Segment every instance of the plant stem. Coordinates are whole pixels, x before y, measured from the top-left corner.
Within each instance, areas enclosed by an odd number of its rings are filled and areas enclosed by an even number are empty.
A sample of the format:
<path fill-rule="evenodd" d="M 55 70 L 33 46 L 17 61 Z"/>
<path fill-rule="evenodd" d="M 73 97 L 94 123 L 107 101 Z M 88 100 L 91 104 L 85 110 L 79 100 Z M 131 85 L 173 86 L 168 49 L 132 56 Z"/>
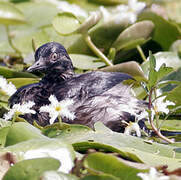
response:
<path fill-rule="evenodd" d="M 62 120 L 60 114 L 58 117 L 59 123 L 59 125 L 62 125 Z"/>
<path fill-rule="evenodd" d="M 87 44 L 92 51 L 104 62 L 105 62 L 105 64 L 109 66 L 113 66 L 113 65 L 109 59 L 96 47 L 92 41 L 90 36 L 89 36 L 86 32 L 83 36 L 84 39 Z"/>
<path fill-rule="evenodd" d="M 19 116 L 15 113 L 12 120 L 11 125 L 13 125 L 16 120 L 16 118 Z"/>
<path fill-rule="evenodd" d="M 146 61 L 146 56 L 145 56 L 143 51 L 141 47 L 139 46 L 141 45 L 137 45 L 136 47 L 139 53 L 143 60 L 144 61 Z"/>
<path fill-rule="evenodd" d="M 9 26 L 6 25 L 5 27 L 6 29 L 8 40 L 8 41 L 10 45 L 19 56 L 22 57 L 21 53 L 14 45 L 12 41 L 12 38 L 9 30 Z"/>
<path fill-rule="evenodd" d="M 161 134 L 160 130 L 159 130 L 155 127 L 154 122 L 153 123 L 154 117 L 153 119 L 150 112 L 149 117 L 149 121 L 151 126 L 154 131 L 158 136 L 159 137 L 169 143 L 174 143 L 174 142 L 163 135 Z M 148 107 L 151 112 L 152 104 L 152 99 L 151 101 L 152 94 L 154 90 L 154 89 L 153 87 L 150 91 L 149 98 L 149 103 Z M 157 114 L 156 115 L 157 117 Z"/>
<path fill-rule="evenodd" d="M 37 48 L 36 49 L 35 40 L 36 39 L 32 38 L 32 48 L 34 52 L 35 52 Z"/>

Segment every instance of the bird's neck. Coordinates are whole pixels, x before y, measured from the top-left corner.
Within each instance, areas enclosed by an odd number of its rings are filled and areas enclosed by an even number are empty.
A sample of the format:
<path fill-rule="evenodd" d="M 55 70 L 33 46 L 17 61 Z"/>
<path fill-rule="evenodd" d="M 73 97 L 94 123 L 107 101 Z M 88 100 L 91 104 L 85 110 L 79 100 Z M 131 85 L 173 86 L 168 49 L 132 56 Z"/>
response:
<path fill-rule="evenodd" d="M 56 84 L 63 81 L 67 80 L 73 77 L 75 74 L 74 72 L 70 70 L 71 71 L 62 72 L 64 73 L 60 72 L 62 73 L 56 71 L 47 73 L 42 79 L 41 82 L 46 84 L 47 83 L 52 84 L 50 85 Z"/>

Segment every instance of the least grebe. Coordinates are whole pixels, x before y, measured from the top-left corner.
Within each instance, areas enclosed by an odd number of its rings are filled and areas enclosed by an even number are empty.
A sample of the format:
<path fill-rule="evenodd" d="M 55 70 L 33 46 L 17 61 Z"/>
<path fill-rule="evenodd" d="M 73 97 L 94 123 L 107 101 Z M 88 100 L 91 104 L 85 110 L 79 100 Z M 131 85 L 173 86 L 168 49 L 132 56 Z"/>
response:
<path fill-rule="evenodd" d="M 74 103 L 70 108 L 75 114 L 75 118 L 73 121 L 62 117 L 63 122 L 87 125 L 92 128 L 95 122 L 100 121 L 110 128 L 115 131 L 121 131 L 121 120 L 130 121 L 134 121 L 134 117 L 132 115 L 121 108 L 123 104 L 136 111 L 138 114 L 142 112 L 147 105 L 145 102 L 137 99 L 132 95 L 130 87 L 121 83 L 125 80 L 133 78 L 130 75 L 118 72 L 103 72 L 95 71 L 82 74 L 75 74 L 74 71 L 71 59 L 65 49 L 61 44 L 55 42 L 51 42 L 43 45 L 36 50 L 35 55 L 35 63 L 26 70 L 32 72 L 38 71 L 44 73 L 45 75 L 40 81 L 39 83 L 32 84 L 24 86 L 18 89 L 16 93 L 10 97 L 9 101 L 10 107 L 18 103 L 22 104 L 23 102 L 34 101 L 36 105 L 32 108 L 38 113 L 24 115 L 24 118 L 32 124 L 35 119 L 38 124 L 44 126 L 49 123 L 49 116 L 45 113 L 40 113 L 39 110 L 41 106 L 50 104 L 48 99 L 50 95 L 54 94 L 59 101 L 69 98 L 69 99 L 73 99 Z"/>

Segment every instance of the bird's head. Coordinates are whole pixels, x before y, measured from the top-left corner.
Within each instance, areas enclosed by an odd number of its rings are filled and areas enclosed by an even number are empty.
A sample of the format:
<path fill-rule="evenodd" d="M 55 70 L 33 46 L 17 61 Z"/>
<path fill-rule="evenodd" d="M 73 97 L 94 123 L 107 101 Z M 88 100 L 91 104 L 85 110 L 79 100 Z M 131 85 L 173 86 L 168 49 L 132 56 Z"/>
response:
<path fill-rule="evenodd" d="M 41 46 L 36 50 L 35 55 L 35 63 L 26 70 L 29 72 L 44 72 L 42 73 L 50 72 L 48 73 L 58 71 L 61 73 L 64 73 L 68 71 L 73 71 L 73 67 L 72 62 L 65 49 L 61 44 L 54 42 L 50 42 Z"/>

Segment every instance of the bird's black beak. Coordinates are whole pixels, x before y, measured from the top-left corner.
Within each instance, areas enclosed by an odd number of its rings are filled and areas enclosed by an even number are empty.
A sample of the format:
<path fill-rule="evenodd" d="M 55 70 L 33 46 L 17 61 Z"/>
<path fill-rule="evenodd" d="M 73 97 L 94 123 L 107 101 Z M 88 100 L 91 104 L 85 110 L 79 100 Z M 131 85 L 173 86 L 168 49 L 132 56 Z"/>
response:
<path fill-rule="evenodd" d="M 31 66 L 26 70 L 29 72 L 33 72 L 40 71 L 44 70 L 46 66 L 45 67 L 45 63 L 43 59 L 44 58 L 41 58 L 37 61 Z"/>

